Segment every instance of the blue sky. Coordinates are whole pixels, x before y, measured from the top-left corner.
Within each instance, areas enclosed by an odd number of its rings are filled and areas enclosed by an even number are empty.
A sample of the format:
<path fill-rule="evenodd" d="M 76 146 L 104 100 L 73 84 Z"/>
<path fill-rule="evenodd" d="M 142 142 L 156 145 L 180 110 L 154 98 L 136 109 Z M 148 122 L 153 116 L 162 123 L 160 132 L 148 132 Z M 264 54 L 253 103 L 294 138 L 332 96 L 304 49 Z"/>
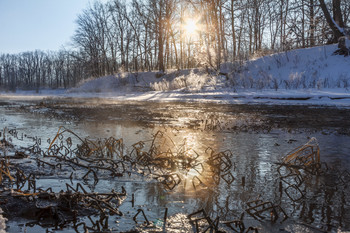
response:
<path fill-rule="evenodd" d="M 0 53 L 18 53 L 26 51 L 32 51 L 37 49 L 45 51 L 49 50 L 58 51 L 63 46 L 68 48 L 76 26 L 75 20 L 80 13 L 89 6 L 90 1 L 93 4 L 94 0 L 0 0 Z"/>

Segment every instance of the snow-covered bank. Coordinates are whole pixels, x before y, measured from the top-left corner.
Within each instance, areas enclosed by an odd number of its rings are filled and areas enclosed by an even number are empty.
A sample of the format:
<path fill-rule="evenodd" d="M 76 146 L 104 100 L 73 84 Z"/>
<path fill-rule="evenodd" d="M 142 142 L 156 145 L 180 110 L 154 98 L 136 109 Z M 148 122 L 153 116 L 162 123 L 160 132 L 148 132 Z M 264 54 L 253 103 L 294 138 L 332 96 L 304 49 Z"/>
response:
<path fill-rule="evenodd" d="M 350 57 L 331 55 L 337 48 L 336 44 L 312 48 L 295 50 L 263 57 L 249 61 L 242 65 L 232 64 L 223 64 L 220 74 L 209 73 L 204 69 L 198 69 L 174 71 L 169 71 L 165 74 L 156 72 L 125 73 L 93 79 L 86 80 L 74 88 L 66 90 L 42 90 L 38 93 L 25 91 L 18 91 L 14 93 L 0 93 L 0 98 L 8 98 L 39 99 L 47 97 L 59 97 L 102 98 L 123 101 L 171 101 L 194 102 L 212 102 L 224 104 L 291 104 L 324 105 L 343 107 L 350 107 Z"/>
<path fill-rule="evenodd" d="M 350 57 L 346 57 L 338 55 L 333 55 L 334 51 L 337 50 L 337 45 L 329 45 L 325 46 L 303 49 L 298 49 L 259 58 L 258 59 L 249 61 L 240 74 L 240 78 L 242 80 L 242 85 L 248 87 L 252 85 L 259 89 L 278 89 L 282 88 L 289 89 L 306 89 L 310 88 L 317 89 L 342 88 L 346 89 L 350 87 Z"/>

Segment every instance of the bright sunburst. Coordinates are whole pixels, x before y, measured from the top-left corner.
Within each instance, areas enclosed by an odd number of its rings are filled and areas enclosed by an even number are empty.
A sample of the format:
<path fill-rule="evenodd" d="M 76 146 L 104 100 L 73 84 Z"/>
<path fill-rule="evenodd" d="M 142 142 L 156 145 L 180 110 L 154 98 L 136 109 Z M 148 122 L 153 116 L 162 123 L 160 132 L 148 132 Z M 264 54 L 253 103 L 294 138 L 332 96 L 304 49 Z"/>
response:
<path fill-rule="evenodd" d="M 198 29 L 197 20 L 190 18 L 188 18 L 185 22 L 184 26 L 183 27 L 186 35 L 191 36 L 195 35 Z"/>

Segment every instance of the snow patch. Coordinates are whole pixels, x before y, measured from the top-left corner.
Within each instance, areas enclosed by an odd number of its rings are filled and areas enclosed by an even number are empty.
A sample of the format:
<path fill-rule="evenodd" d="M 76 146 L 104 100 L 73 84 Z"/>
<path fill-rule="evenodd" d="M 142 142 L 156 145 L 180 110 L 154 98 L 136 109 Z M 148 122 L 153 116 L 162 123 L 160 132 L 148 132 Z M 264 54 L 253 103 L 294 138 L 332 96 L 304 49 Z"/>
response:
<path fill-rule="evenodd" d="M 7 219 L 2 216 L 3 211 L 0 207 L 0 233 L 6 233 L 6 223 Z"/>

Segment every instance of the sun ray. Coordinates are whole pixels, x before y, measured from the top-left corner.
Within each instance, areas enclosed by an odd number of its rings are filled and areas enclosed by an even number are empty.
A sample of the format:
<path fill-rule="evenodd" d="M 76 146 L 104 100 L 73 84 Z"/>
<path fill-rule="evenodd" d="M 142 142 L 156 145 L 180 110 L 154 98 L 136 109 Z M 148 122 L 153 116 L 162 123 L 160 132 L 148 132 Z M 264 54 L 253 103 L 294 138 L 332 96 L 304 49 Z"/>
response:
<path fill-rule="evenodd" d="M 199 29 L 198 20 L 193 18 L 187 18 L 184 23 L 183 26 L 184 34 L 187 36 L 192 37 L 198 34 Z"/>

